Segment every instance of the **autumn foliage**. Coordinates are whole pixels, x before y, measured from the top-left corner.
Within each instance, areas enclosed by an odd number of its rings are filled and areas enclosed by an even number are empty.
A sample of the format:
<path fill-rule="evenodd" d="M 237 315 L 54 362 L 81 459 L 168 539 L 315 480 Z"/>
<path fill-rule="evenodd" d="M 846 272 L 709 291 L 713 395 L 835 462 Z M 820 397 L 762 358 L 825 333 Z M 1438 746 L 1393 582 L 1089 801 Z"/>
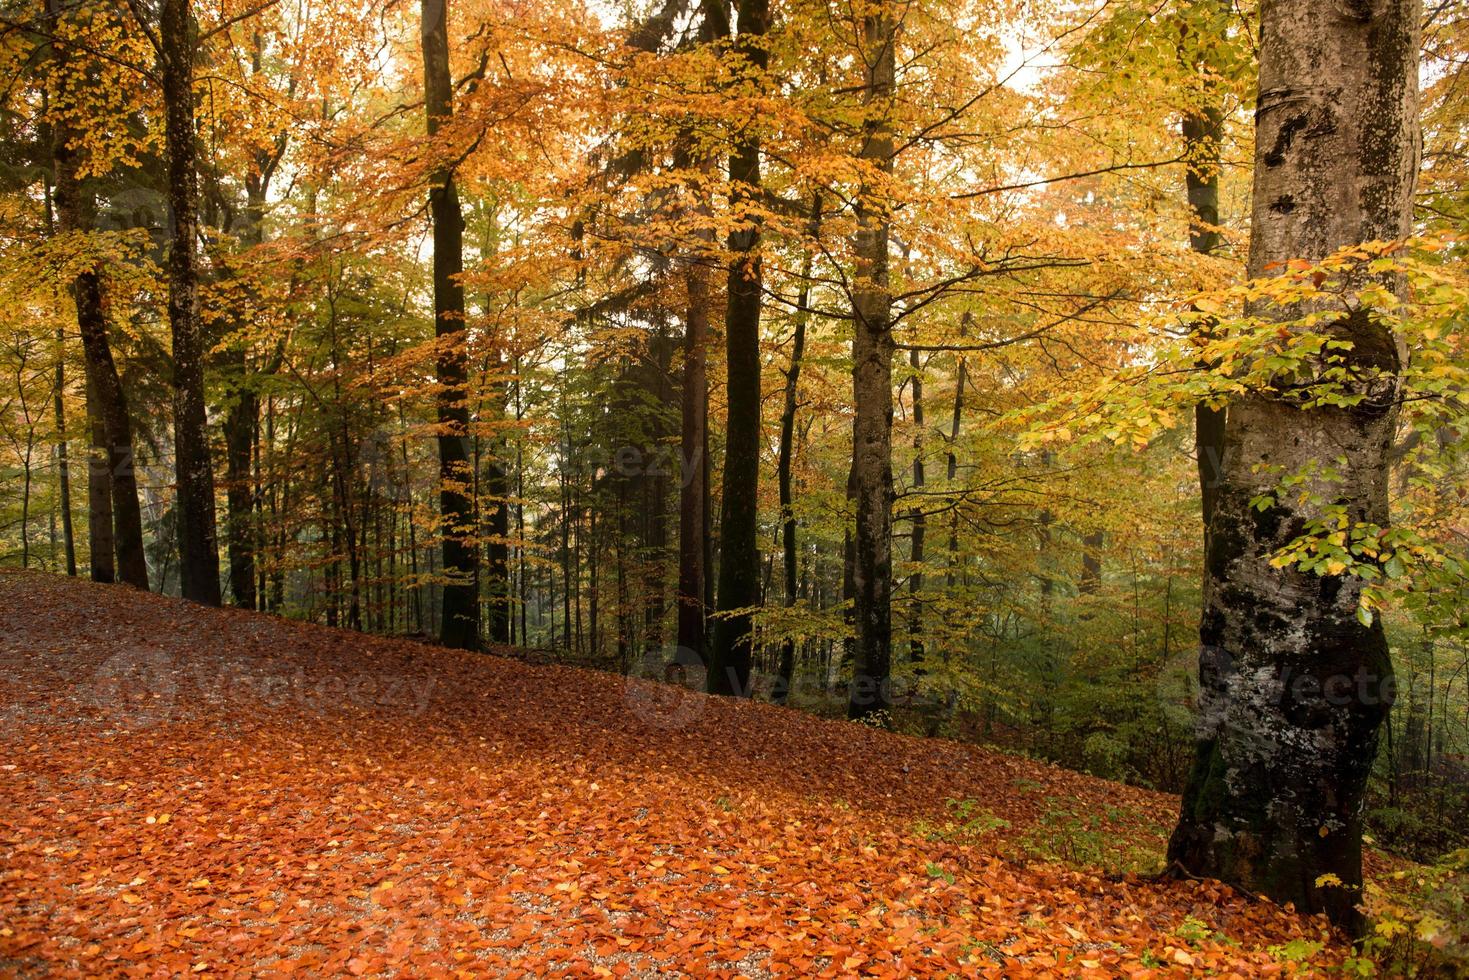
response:
<path fill-rule="evenodd" d="M 1068 867 L 1027 847 L 1058 805 L 1096 823 L 1109 838 L 1160 848 L 1174 798 L 1104 782 L 1045 764 L 945 741 L 921 740 L 766 706 L 698 696 L 670 705 L 645 681 L 455 652 L 40 576 L 0 575 L 5 808 L 0 811 L 0 958 L 20 974 L 271 976 L 307 975 L 520 976 L 1040 976 L 1289 975 L 1300 968 L 1282 949 L 1306 949 L 1316 970 L 1341 957 L 1325 925 L 1205 882 L 1150 883 L 1134 874 Z M 951 799 L 979 800 L 993 819 L 969 833 L 953 833 Z M 853 777 L 857 758 L 877 761 L 885 792 Z M 735 766 L 713 748 L 725 737 L 745 747 Z"/>

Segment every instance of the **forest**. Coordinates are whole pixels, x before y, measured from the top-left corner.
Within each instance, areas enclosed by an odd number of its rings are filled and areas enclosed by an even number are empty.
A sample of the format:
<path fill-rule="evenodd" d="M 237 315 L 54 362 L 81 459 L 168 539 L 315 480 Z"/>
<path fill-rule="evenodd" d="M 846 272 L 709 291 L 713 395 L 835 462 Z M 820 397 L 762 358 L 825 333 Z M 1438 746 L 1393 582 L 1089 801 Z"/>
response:
<path fill-rule="evenodd" d="M 565 666 L 618 676 L 649 740 L 707 739 L 699 764 L 740 769 L 792 725 L 809 766 L 842 767 L 842 794 L 905 795 L 953 810 L 965 840 L 1023 818 L 984 792 L 906 787 L 886 758 L 960 744 L 1032 767 L 1015 783 L 1108 779 L 1164 815 L 1148 881 L 1269 899 L 1398 953 L 1401 934 L 1469 956 L 1469 482 L 1464 439 L 1469 432 L 1469 5 L 1455 0 L 184 0 L 0 0 L 0 555 L 7 696 L 23 730 L 62 710 L 51 659 L 39 610 L 109 648 L 142 615 L 177 666 L 193 629 L 222 671 L 254 633 L 308 624 L 356 633 L 268 633 L 313 651 L 302 670 L 358 671 L 351 651 L 434 650 L 479 719 L 477 683 L 553 685 L 503 713 L 532 729 L 543 697 L 581 738 L 599 711 L 536 672 Z M 774 974 L 879 972 L 873 951 L 800 954 Z M 723 698 L 784 707 L 759 731 Z M 1433 892 L 1386 898 L 1387 866 Z M 195 607 L 229 607 L 265 616 L 205 620 Z M 57 593 L 63 575 L 111 588 Z M 891 975 L 928 975 L 896 952 Z M 417 745 L 411 720 L 382 729 Z M 472 738 L 447 719 L 434 739 Z"/>

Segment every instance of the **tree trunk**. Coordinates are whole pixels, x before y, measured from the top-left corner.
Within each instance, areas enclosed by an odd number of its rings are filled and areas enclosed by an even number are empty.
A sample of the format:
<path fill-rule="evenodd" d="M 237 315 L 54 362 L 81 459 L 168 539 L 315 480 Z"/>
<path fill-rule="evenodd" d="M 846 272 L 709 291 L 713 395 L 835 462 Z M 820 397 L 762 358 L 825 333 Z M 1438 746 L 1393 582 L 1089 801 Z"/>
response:
<path fill-rule="evenodd" d="M 761 409 L 761 367 L 759 345 L 762 275 L 759 222 L 753 210 L 761 192 L 760 149 L 759 137 L 749 132 L 737 142 L 729 161 L 733 212 L 745 226 L 729 234 L 728 246 L 734 257 L 728 270 L 726 328 L 727 368 L 727 433 L 721 510 L 718 608 L 721 613 L 752 608 L 760 603 L 760 571 L 757 518 Z M 749 696 L 752 655 L 752 617 L 747 613 L 716 619 L 708 676 L 708 690 L 719 695 Z M 758 77 L 765 69 L 769 58 L 762 39 L 769 22 L 768 0 L 738 0 L 738 35 L 733 53 Z"/>
<path fill-rule="evenodd" d="M 235 397 L 226 412 L 223 428 L 226 445 L 226 523 L 228 572 L 233 602 L 239 608 L 254 609 L 256 605 L 256 572 L 253 477 L 251 468 L 252 454 L 259 422 L 259 396 L 249 371 L 245 346 L 241 343 L 226 351 L 226 360 L 232 376 Z M 240 238 L 246 250 L 262 243 L 265 198 L 269 177 L 269 161 L 257 155 L 252 164 L 254 168 L 246 178 L 246 205 L 243 213 L 244 223 Z"/>
<path fill-rule="evenodd" d="M 147 590 L 148 579 L 135 474 L 131 425 L 124 390 L 113 359 L 107 335 L 100 272 L 88 268 L 75 275 L 72 288 L 86 367 L 88 406 L 95 457 L 89 468 L 89 526 L 91 533 L 91 575 L 94 580 L 108 582 L 116 580 Z M 55 166 L 55 201 L 59 232 L 87 233 L 91 230 L 93 208 L 78 179 L 78 164 L 69 126 L 62 119 L 52 120 L 53 155 Z M 65 44 L 54 44 L 53 55 L 62 78 L 68 70 L 69 51 Z M 61 0 L 48 0 L 48 12 L 58 20 L 63 13 Z"/>
<path fill-rule="evenodd" d="M 965 388 L 968 383 L 966 358 L 960 354 L 957 364 L 954 399 L 949 436 L 946 472 L 948 486 L 952 489 L 957 476 L 958 463 L 957 444 L 961 426 Z M 949 554 L 946 581 L 947 588 L 952 593 L 957 583 L 959 541 L 958 536 L 959 515 L 957 508 L 951 511 L 948 550 Z M 961 318 L 961 337 L 965 337 L 972 322 L 972 315 L 966 311 Z"/>
<path fill-rule="evenodd" d="M 77 573 L 73 520 L 71 510 L 70 469 L 64 401 L 65 373 L 63 362 L 64 333 L 59 326 L 56 331 L 57 349 L 57 362 L 55 370 L 55 390 L 53 405 L 57 437 L 58 480 L 66 575 L 75 577 Z"/>
<path fill-rule="evenodd" d="M 1211 255 L 1219 245 L 1220 196 L 1221 146 L 1223 134 L 1223 111 L 1218 105 L 1209 105 L 1184 117 L 1182 128 L 1187 164 L 1186 191 L 1190 212 L 1190 246 L 1194 252 Z M 1195 440 L 1206 550 L 1209 527 L 1217 501 L 1223 450 L 1225 410 L 1200 403 L 1195 410 Z"/>
<path fill-rule="evenodd" d="M 690 261 L 685 274 L 687 305 L 681 399 L 680 506 L 679 524 L 679 578 L 676 596 L 677 614 L 677 644 L 682 664 L 705 661 L 706 622 L 704 601 L 706 568 L 706 512 L 709 502 L 705 449 L 708 407 L 707 360 L 709 290 L 706 271 L 695 261 Z"/>
<path fill-rule="evenodd" d="M 791 361 L 787 370 L 780 429 L 777 468 L 783 554 L 784 600 L 788 609 L 797 603 L 797 555 L 796 522 L 792 507 L 792 464 L 795 420 L 798 406 L 798 387 L 804 351 L 809 310 L 812 255 L 808 250 L 803 261 L 797 308 L 794 315 Z M 796 650 L 795 638 L 788 636 L 782 639 L 777 681 L 773 693 L 775 704 L 786 704 L 794 681 Z M 808 233 L 813 239 L 819 234 L 822 204 L 821 194 L 813 195 Z"/>
<path fill-rule="evenodd" d="M 110 583 L 116 582 L 112 505 L 112 490 L 107 433 L 102 399 L 93 380 L 89 356 L 88 360 L 87 405 L 91 443 L 91 452 L 88 469 L 89 576 L 93 582 Z M 78 303 L 79 321 L 82 317 L 83 304 Z"/>
<path fill-rule="evenodd" d="M 504 461 L 508 444 L 503 434 L 495 433 L 484 469 L 485 504 L 488 509 L 486 528 L 489 539 L 486 546 L 487 572 L 489 598 L 487 632 L 490 642 L 508 645 L 512 642 L 512 606 L 509 585 L 509 480 Z M 504 362 L 501 354 L 497 349 L 493 369 L 496 376 L 489 385 L 493 416 L 497 420 L 503 419 L 505 408 Z"/>
<path fill-rule="evenodd" d="M 196 244 L 198 234 L 196 157 L 193 80 L 194 41 L 189 0 L 162 0 L 159 27 L 159 62 L 164 100 L 171 243 L 169 254 L 169 309 L 173 354 L 175 464 L 181 587 L 185 599 L 215 606 L 221 604 L 215 516 L 214 480 L 206 424 L 203 369 L 204 353 L 199 320 Z"/>
<path fill-rule="evenodd" d="M 889 278 L 889 219 L 873 195 L 881 192 L 872 186 L 862 187 L 856 205 L 853 366 L 854 389 L 853 474 L 856 503 L 853 570 L 855 642 L 854 671 L 848 706 L 849 718 L 885 721 L 891 708 L 891 502 L 894 496 L 891 457 L 893 343 Z M 866 124 L 861 158 L 883 173 L 892 172 L 894 145 L 886 114 L 894 91 L 896 25 L 885 1 L 863 18 L 862 43 L 868 67 L 864 102 L 874 114 Z"/>
<path fill-rule="evenodd" d="M 55 329 L 56 361 L 54 377 L 53 411 L 57 437 L 58 480 L 65 566 L 67 575 L 75 578 L 77 574 L 73 518 L 71 513 L 70 464 L 65 411 L 65 330 L 59 325 Z M 54 235 L 56 231 L 53 205 L 52 180 L 43 183 L 43 193 L 47 234 Z"/>
<path fill-rule="evenodd" d="M 1226 880 L 1330 918 L 1359 934 L 1363 792 L 1391 696 L 1391 665 L 1381 620 L 1364 627 L 1357 619 L 1360 580 L 1270 566 L 1271 553 L 1300 534 L 1315 512 L 1292 491 L 1259 511 L 1250 502 L 1274 491 L 1278 475 L 1265 471 L 1267 462 L 1288 474 L 1314 463 L 1337 466 L 1340 479 L 1311 475 L 1302 489 L 1345 505 L 1351 522 L 1388 524 L 1387 464 L 1404 352 L 1387 325 L 1355 313 L 1327 328 L 1355 345 L 1346 355 L 1358 375 L 1351 388 L 1365 397 L 1359 405 L 1300 408 L 1285 391 L 1249 393 L 1230 404 L 1225 430 L 1222 474 L 1207 554 L 1197 754 L 1168 853 L 1173 868 Z M 1292 258 L 1315 260 L 1354 242 L 1403 238 L 1409 231 L 1418 156 L 1417 103 L 1419 4 L 1414 0 L 1334 5 L 1298 0 L 1274 0 L 1263 5 L 1250 275 L 1259 276 Z M 1311 312 L 1252 305 L 1252 314 L 1281 320 Z"/>
<path fill-rule="evenodd" d="M 909 613 L 910 659 L 914 667 L 915 677 L 921 675 L 923 658 L 921 594 L 924 582 L 923 563 L 925 559 L 926 522 L 921 495 L 909 512 L 912 531 L 910 560 L 914 566 L 909 579 L 910 609 Z M 922 368 L 919 351 L 910 351 L 910 365 L 914 373 L 912 381 L 912 413 L 915 430 L 913 441 L 912 488 L 920 492 L 925 488 L 926 476 L 923 456 L 924 446 L 924 418 Z"/>
<path fill-rule="evenodd" d="M 434 173 L 429 197 L 433 230 L 433 282 L 438 385 L 437 408 L 443 575 L 441 641 L 447 646 L 471 650 L 479 648 L 478 560 L 473 538 L 474 506 L 466 487 L 472 482 L 468 450 L 467 359 L 464 344 L 464 291 L 461 283 L 463 222 L 453 171 L 445 166 Z M 447 35 L 447 0 L 423 0 L 421 8 L 427 130 L 431 138 L 452 114 L 452 92 Z"/>

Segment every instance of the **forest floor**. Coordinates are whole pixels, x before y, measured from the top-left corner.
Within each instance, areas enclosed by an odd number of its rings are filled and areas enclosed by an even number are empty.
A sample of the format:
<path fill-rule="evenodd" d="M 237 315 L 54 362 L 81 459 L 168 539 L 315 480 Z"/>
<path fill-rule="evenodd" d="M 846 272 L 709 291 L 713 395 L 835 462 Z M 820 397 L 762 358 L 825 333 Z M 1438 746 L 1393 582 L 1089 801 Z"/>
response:
<path fill-rule="evenodd" d="M 1124 869 L 1156 866 L 1177 799 L 958 743 L 907 737 L 760 704 L 706 698 L 642 681 L 350 633 L 39 574 L 0 573 L 0 975 L 173 975 L 806 976 L 1286 974 L 1327 969 L 1347 954 L 1322 923 L 1204 882 L 1152 883 Z"/>

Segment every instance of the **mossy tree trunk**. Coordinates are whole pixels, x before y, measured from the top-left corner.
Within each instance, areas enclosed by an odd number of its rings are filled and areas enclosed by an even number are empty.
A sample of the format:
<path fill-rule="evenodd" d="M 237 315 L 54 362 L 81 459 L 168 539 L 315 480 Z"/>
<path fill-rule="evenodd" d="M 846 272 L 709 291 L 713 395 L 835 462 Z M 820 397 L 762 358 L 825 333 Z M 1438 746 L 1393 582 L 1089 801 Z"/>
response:
<path fill-rule="evenodd" d="M 1328 328 L 1354 345 L 1348 356 L 1360 405 L 1301 408 L 1285 385 L 1239 398 L 1228 407 L 1218 494 L 1210 530 L 1202 626 L 1201 691 L 1197 756 L 1168 853 L 1174 869 L 1221 879 L 1328 916 L 1349 931 L 1360 932 L 1362 798 L 1392 690 L 1390 658 L 1380 619 L 1364 626 L 1358 619 L 1359 580 L 1271 566 L 1270 555 L 1300 534 L 1316 512 L 1293 493 L 1258 511 L 1251 502 L 1273 492 L 1280 477 L 1321 463 L 1339 470 L 1336 480 L 1312 475 L 1303 489 L 1345 506 L 1350 521 L 1388 524 L 1387 476 L 1403 350 L 1389 328 L 1365 315 L 1351 315 Z M 1316 260 L 1352 243 L 1407 235 L 1419 154 L 1417 104 L 1419 5 L 1417 0 L 1356 0 L 1340 5 L 1301 0 L 1269 0 L 1263 5 L 1250 275 L 1266 275 L 1288 259 Z M 1312 310 L 1255 307 L 1253 315 L 1293 320 Z"/>

